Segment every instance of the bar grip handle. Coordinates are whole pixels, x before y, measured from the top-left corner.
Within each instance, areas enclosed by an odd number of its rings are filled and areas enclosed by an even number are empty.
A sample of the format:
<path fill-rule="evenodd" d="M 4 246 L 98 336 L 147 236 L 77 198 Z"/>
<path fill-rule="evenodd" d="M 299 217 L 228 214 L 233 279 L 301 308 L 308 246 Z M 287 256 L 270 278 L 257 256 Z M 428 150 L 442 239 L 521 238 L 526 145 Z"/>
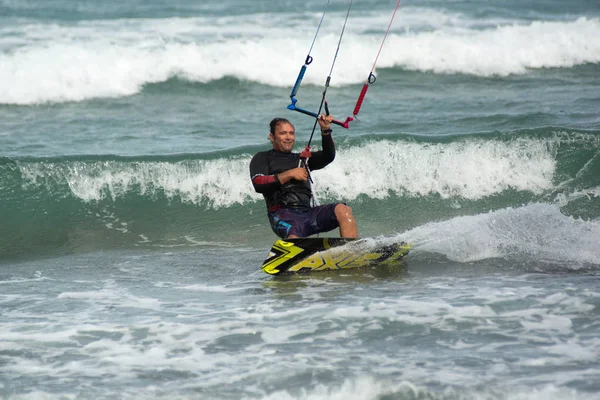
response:
<path fill-rule="evenodd" d="M 306 65 L 302 65 L 301 69 L 298 76 L 291 93 L 289 97 L 294 98 L 296 95 L 302 80 L 305 74 L 307 67 L 306 69 Z"/>
<path fill-rule="evenodd" d="M 368 89 L 369 85 L 368 83 L 365 83 L 358 98 L 357 102 L 354 109 L 353 114 L 354 116 L 358 115 L 359 112 L 361 107 L 364 100 L 364 98 Z"/>

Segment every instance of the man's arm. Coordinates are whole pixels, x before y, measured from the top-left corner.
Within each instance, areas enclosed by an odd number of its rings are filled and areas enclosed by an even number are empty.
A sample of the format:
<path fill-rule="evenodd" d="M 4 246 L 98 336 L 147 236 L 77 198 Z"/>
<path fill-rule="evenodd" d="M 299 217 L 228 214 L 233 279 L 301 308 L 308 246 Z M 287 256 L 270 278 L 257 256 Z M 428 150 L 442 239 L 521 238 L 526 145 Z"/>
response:
<path fill-rule="evenodd" d="M 317 120 L 321 130 L 322 140 L 322 150 L 313 153 L 308 163 L 311 170 L 317 170 L 323 168 L 334 160 L 336 152 L 335 145 L 331 136 L 331 124 L 334 119 L 334 116 L 321 114 Z"/>
<path fill-rule="evenodd" d="M 336 151 L 334 142 L 331 136 L 331 132 L 327 133 L 322 133 L 322 150 L 312 153 L 311 157 L 309 160 L 309 168 L 312 170 L 317 170 L 323 168 L 330 163 L 335 159 Z"/>
<path fill-rule="evenodd" d="M 261 193 L 269 193 L 274 191 L 281 187 L 284 184 L 293 179 L 304 181 L 308 179 L 307 171 L 303 168 L 294 168 L 278 174 L 269 174 L 267 153 L 263 152 L 255 155 L 251 161 L 250 166 L 250 174 L 253 186 L 256 192 Z"/>

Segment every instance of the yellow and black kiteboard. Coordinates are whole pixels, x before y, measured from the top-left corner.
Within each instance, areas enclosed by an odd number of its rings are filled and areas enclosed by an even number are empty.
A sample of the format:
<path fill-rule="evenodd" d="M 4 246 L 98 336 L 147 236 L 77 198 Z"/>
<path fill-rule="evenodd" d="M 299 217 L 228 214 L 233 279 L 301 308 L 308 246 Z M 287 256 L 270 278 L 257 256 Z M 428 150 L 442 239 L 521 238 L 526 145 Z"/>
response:
<path fill-rule="evenodd" d="M 277 240 L 273 245 L 267 258 L 262 265 L 262 271 L 272 275 L 355 268 L 370 266 L 380 264 L 390 264 L 396 262 L 408 253 L 411 248 L 410 244 L 403 242 L 380 246 L 360 246 L 360 239 L 330 238 L 296 238 L 298 239 Z"/>

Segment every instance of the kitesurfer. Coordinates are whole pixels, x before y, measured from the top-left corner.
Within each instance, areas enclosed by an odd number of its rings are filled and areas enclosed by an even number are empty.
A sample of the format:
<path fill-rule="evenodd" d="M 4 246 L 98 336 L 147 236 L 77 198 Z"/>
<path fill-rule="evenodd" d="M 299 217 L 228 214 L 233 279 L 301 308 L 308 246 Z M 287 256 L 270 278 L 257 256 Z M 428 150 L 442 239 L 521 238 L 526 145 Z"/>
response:
<path fill-rule="evenodd" d="M 263 194 L 266 202 L 269 221 L 275 234 L 284 239 L 306 237 L 323 232 L 327 232 L 339 227 L 340 236 L 346 238 L 358 238 L 356 223 L 350 207 L 340 202 L 323 205 L 315 205 L 310 179 L 310 171 L 322 169 L 335 159 L 335 145 L 331 135 L 331 122 L 334 120 L 332 116 L 320 114 L 317 121 L 321 129 L 322 150 L 311 153 L 309 148 L 300 153 L 292 152 L 295 142 L 295 129 L 291 122 L 284 118 L 275 118 L 270 123 L 269 139 L 273 149 L 257 153 L 252 159 L 250 165 L 250 174 L 253 186 L 256 192 Z"/>

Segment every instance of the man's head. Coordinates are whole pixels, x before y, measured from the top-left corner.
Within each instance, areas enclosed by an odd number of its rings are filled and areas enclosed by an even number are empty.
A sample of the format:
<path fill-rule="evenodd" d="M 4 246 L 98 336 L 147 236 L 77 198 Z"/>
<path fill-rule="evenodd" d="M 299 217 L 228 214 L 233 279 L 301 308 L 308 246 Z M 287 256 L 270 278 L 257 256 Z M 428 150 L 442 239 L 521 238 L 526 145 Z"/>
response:
<path fill-rule="evenodd" d="M 274 118 L 270 123 L 270 130 L 269 139 L 273 145 L 274 150 L 286 153 L 291 152 L 295 143 L 295 128 L 286 118 Z"/>

